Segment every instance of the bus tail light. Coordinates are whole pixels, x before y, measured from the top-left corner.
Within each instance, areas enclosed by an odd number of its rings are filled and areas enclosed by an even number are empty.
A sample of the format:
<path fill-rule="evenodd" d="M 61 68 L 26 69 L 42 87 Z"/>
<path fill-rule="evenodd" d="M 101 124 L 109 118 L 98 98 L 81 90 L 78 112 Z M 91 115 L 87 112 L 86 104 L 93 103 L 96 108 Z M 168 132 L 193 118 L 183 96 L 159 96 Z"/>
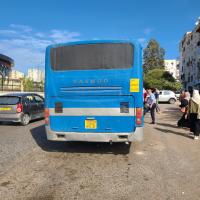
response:
<path fill-rule="evenodd" d="M 49 109 L 47 108 L 45 108 L 45 125 L 48 125 L 49 123 Z"/>
<path fill-rule="evenodd" d="M 136 108 L 136 125 L 141 125 L 142 123 L 143 109 L 141 108 Z"/>
<path fill-rule="evenodd" d="M 18 105 L 17 103 L 17 108 L 16 109 L 17 113 L 21 113 L 23 111 L 23 107 L 21 103 L 19 103 Z"/>

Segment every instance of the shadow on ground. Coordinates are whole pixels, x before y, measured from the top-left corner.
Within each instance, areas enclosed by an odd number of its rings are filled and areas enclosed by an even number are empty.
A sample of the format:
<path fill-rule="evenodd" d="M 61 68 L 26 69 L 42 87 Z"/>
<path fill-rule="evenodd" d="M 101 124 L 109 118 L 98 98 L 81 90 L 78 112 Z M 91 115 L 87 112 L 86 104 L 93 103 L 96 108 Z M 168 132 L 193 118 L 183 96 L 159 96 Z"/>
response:
<path fill-rule="evenodd" d="M 173 134 L 181 136 L 192 139 L 194 138 L 190 135 L 186 133 L 174 131 L 172 130 L 166 129 L 155 127 L 155 129 L 164 133 L 171 134 Z"/>
<path fill-rule="evenodd" d="M 19 123 L 7 122 L 0 122 L 0 126 L 9 126 L 7 125 L 12 126 L 20 126 L 20 124 Z"/>
<path fill-rule="evenodd" d="M 178 107 L 170 107 L 168 108 L 163 110 L 163 112 L 161 109 L 161 112 L 160 117 L 164 116 L 163 117 L 165 121 L 169 121 L 171 122 L 173 121 L 177 123 L 177 122 L 181 117 L 181 116 L 184 114 L 180 112 L 180 108 Z M 157 118 L 159 115 L 160 114 L 157 114 Z"/>
<path fill-rule="evenodd" d="M 9 122 L 6 121 L 4 122 L 0 122 L 0 126 L 24 126 L 19 123 L 21 122 L 11 122 L 7 121 Z M 43 120 L 43 118 L 41 119 L 42 118 L 38 119 L 31 120 L 29 124 L 34 124 L 36 122 Z"/>
<path fill-rule="evenodd" d="M 177 125 L 173 125 L 168 123 L 155 123 L 158 125 L 168 127 L 174 128 L 178 128 L 178 126 Z"/>
<path fill-rule="evenodd" d="M 111 145 L 108 143 L 80 142 L 64 142 L 48 141 L 46 137 L 45 129 L 45 125 L 42 125 L 37 127 L 30 130 L 32 136 L 38 145 L 39 146 L 45 151 L 54 152 L 61 152 L 80 153 L 85 153 L 104 154 L 128 154 L 130 149 L 130 145 L 126 145 L 125 143 L 114 143 Z"/>

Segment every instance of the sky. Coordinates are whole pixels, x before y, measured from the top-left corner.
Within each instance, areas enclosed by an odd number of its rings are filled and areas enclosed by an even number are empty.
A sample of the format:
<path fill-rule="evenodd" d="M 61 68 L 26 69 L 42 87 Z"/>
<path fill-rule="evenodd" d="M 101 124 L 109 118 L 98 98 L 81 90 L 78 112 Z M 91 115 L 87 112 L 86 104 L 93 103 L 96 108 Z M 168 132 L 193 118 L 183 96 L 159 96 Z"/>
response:
<path fill-rule="evenodd" d="M 165 50 L 165 59 L 176 59 L 179 55 L 179 43 L 185 32 L 191 31 L 195 27 L 195 23 L 200 15 L 200 0 L 125 0 L 34 0 L 0 0 L 1 9 L 0 14 L 0 54 L 4 54 L 14 59 L 15 63 L 15 69 L 26 73 L 28 68 L 35 67 L 44 68 L 45 62 L 45 49 L 48 45 L 58 43 L 83 40 L 120 39 L 134 39 L 139 41 L 144 48 L 151 38 L 156 39 Z"/>

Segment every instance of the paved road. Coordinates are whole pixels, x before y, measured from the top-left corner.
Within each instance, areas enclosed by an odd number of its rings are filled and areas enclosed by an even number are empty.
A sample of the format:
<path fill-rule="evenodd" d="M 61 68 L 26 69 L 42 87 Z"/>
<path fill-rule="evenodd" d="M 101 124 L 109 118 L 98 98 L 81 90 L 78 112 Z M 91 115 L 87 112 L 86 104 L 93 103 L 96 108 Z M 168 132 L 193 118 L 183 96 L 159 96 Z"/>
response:
<path fill-rule="evenodd" d="M 186 130 L 176 128 L 175 124 L 178 117 L 177 105 L 161 105 L 162 110 L 162 114 L 157 116 L 158 120 L 156 125 L 149 124 L 150 120 L 147 114 L 145 121 L 145 135 L 143 143 L 133 143 L 128 154 L 126 145 L 118 144 L 113 145 L 94 143 L 52 143 L 47 141 L 44 132 L 43 121 L 36 121 L 25 127 L 8 124 L 4 124 L 0 125 L 0 199 L 26 199 L 30 200 L 37 199 L 65 199 L 69 200 L 74 199 L 89 200 L 93 199 L 98 200 L 131 200 L 135 199 L 160 200 L 185 199 L 196 200 L 200 200 L 200 141 L 193 141 Z"/>

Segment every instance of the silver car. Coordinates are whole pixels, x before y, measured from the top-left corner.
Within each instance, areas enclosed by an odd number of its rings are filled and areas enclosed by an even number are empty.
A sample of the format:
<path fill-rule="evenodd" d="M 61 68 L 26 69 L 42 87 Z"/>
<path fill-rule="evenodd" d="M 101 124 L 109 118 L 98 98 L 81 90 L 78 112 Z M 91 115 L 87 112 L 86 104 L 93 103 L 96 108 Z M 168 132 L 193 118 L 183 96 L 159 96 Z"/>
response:
<path fill-rule="evenodd" d="M 0 96 L 0 122 L 6 122 L 4 121 L 15 122 L 19 122 L 23 125 L 27 125 L 30 121 L 31 120 L 41 118 L 45 117 L 44 116 L 44 98 L 39 95 L 32 93 L 15 93 L 11 94 L 5 95 Z"/>
<path fill-rule="evenodd" d="M 162 90 L 161 92 L 160 90 L 159 97 L 159 102 L 167 102 L 171 104 L 174 104 L 177 100 L 176 96 L 174 92 L 169 90 Z"/>

